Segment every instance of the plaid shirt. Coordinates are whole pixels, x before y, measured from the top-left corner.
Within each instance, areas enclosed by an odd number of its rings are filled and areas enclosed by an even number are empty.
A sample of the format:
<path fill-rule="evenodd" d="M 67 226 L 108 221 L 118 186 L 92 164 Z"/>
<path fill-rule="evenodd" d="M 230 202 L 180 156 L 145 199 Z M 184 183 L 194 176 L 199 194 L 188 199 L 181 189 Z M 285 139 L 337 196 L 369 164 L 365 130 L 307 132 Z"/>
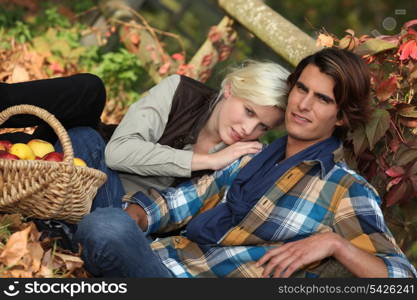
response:
<path fill-rule="evenodd" d="M 271 248 L 278 247 L 284 243 L 308 237 L 313 234 L 332 231 L 339 234 L 356 246 L 381 258 L 387 267 L 389 277 L 417 277 L 417 272 L 400 250 L 385 223 L 379 206 L 380 200 L 374 188 L 342 162 L 339 148 L 335 153 L 336 163 L 330 171 L 326 172 L 320 161 L 305 161 L 288 170 L 258 202 L 238 225 L 230 229 L 216 244 L 200 245 L 182 236 L 172 236 L 158 239 L 151 243 L 151 247 L 176 277 L 260 277 L 264 267 L 256 267 L 255 263 Z M 227 167 L 193 182 L 187 182 L 175 188 L 170 188 L 160 193 L 153 191 L 151 199 L 141 193 L 135 194 L 132 199 L 142 206 L 148 214 L 148 233 L 161 233 L 180 228 L 189 222 L 192 217 L 225 201 L 227 192 L 238 172 L 252 157 L 246 156 Z M 330 257 L 293 274 L 294 277 L 326 277 L 353 276 L 338 262 Z"/>

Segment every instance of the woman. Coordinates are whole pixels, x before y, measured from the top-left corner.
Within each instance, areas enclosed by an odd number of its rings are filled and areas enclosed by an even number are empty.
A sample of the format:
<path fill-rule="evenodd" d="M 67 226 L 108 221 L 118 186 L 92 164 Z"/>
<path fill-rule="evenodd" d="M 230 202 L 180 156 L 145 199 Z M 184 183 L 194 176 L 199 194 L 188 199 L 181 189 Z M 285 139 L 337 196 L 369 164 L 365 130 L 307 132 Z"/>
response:
<path fill-rule="evenodd" d="M 286 70 L 274 63 L 250 61 L 242 67 L 233 71 L 225 77 L 218 92 L 193 79 L 177 75 L 170 76 L 154 87 L 141 99 L 132 105 L 111 138 L 107 147 L 100 133 L 99 118 L 105 102 L 105 94 L 103 86 L 97 77 L 87 74 L 76 75 L 71 77 L 38 81 L 0 86 L 8 100 L 4 102 L 3 109 L 9 106 L 26 103 L 36 105 L 53 113 L 67 129 L 72 141 L 75 156 L 82 158 L 87 162 L 88 166 L 102 170 L 107 174 L 108 180 L 99 190 L 93 204 L 92 208 L 109 206 L 120 207 L 122 195 L 140 190 L 147 192 L 151 188 L 162 189 L 175 184 L 188 177 L 198 177 L 213 170 L 218 170 L 243 155 L 250 153 L 255 153 L 261 149 L 261 144 L 256 141 L 265 131 L 278 125 L 283 119 L 287 90 L 285 81 L 288 74 Z M 38 125 L 39 121 L 29 116 L 18 116 L 9 121 L 15 125 L 21 123 L 20 127 Z M 35 132 L 36 138 L 51 140 L 51 134 L 42 124 Z M 60 97 L 59 101 L 54 101 L 54 97 Z"/>

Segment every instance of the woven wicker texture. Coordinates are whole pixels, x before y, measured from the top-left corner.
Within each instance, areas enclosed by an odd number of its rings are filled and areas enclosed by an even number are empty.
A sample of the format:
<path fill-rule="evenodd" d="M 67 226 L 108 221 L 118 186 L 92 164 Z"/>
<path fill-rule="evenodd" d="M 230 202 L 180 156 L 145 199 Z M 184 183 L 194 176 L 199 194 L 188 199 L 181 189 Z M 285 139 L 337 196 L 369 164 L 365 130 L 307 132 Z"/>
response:
<path fill-rule="evenodd" d="M 56 133 L 63 147 L 64 161 L 60 162 L 36 160 L 14 160 L 0 159 L 0 211 L 12 213 L 20 213 L 25 216 L 29 216 L 44 219 L 51 219 L 64 220 L 75 224 L 86 214 L 90 211 L 91 205 L 99 187 L 106 181 L 107 177 L 105 173 L 89 167 L 75 166 L 73 162 L 74 155 L 70 139 L 65 129 L 55 117 L 44 109 L 30 105 L 17 105 L 0 112 L 0 126 L 12 116 L 19 114 L 29 114 L 37 116 L 48 123 Z"/>

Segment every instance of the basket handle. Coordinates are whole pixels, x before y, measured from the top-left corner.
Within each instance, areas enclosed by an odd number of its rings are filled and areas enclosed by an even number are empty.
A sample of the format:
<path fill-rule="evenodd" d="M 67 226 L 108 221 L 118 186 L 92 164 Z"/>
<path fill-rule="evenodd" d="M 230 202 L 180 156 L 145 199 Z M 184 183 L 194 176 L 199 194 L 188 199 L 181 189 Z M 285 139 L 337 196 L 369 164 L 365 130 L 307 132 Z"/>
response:
<path fill-rule="evenodd" d="M 46 122 L 51 126 L 58 138 L 61 143 L 63 150 L 64 157 L 63 161 L 72 165 L 75 163 L 73 161 L 74 155 L 72 146 L 71 141 L 66 130 L 54 115 L 50 113 L 46 110 L 32 105 L 25 105 L 18 105 L 10 107 L 0 112 L 0 125 L 7 121 L 11 117 L 18 114 L 29 114 L 34 115 L 38 117 Z"/>

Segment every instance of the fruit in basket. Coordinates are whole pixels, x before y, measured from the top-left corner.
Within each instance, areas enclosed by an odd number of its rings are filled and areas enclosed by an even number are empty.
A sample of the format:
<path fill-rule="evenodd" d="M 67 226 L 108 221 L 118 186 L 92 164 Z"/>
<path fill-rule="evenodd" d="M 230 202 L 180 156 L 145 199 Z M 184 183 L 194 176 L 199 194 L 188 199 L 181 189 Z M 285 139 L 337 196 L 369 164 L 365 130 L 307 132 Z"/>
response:
<path fill-rule="evenodd" d="M 74 165 L 77 166 L 87 166 L 86 162 L 80 158 L 75 157 L 74 160 Z"/>
<path fill-rule="evenodd" d="M 18 160 L 19 160 L 19 157 L 15 155 L 11 154 L 6 151 L 2 150 L 0 150 L 0 159 Z"/>
<path fill-rule="evenodd" d="M 36 157 L 42 157 L 49 153 L 53 152 L 55 151 L 54 146 L 50 143 L 46 141 L 39 139 L 31 139 L 27 144 L 32 150 Z"/>
<path fill-rule="evenodd" d="M 59 162 L 63 161 L 63 153 L 53 151 L 55 152 L 51 152 L 42 157 L 42 160 L 49 161 L 54 161 Z"/>
<path fill-rule="evenodd" d="M 15 155 L 21 159 L 26 160 L 33 160 L 35 159 L 35 155 L 32 150 L 27 144 L 21 143 L 17 143 L 12 145 L 9 151 L 10 154 L 14 154 Z"/>
<path fill-rule="evenodd" d="M 10 151 L 9 150 L 13 144 L 11 144 L 13 143 L 7 140 L 0 140 L 0 145 L 4 147 L 6 151 Z"/>

